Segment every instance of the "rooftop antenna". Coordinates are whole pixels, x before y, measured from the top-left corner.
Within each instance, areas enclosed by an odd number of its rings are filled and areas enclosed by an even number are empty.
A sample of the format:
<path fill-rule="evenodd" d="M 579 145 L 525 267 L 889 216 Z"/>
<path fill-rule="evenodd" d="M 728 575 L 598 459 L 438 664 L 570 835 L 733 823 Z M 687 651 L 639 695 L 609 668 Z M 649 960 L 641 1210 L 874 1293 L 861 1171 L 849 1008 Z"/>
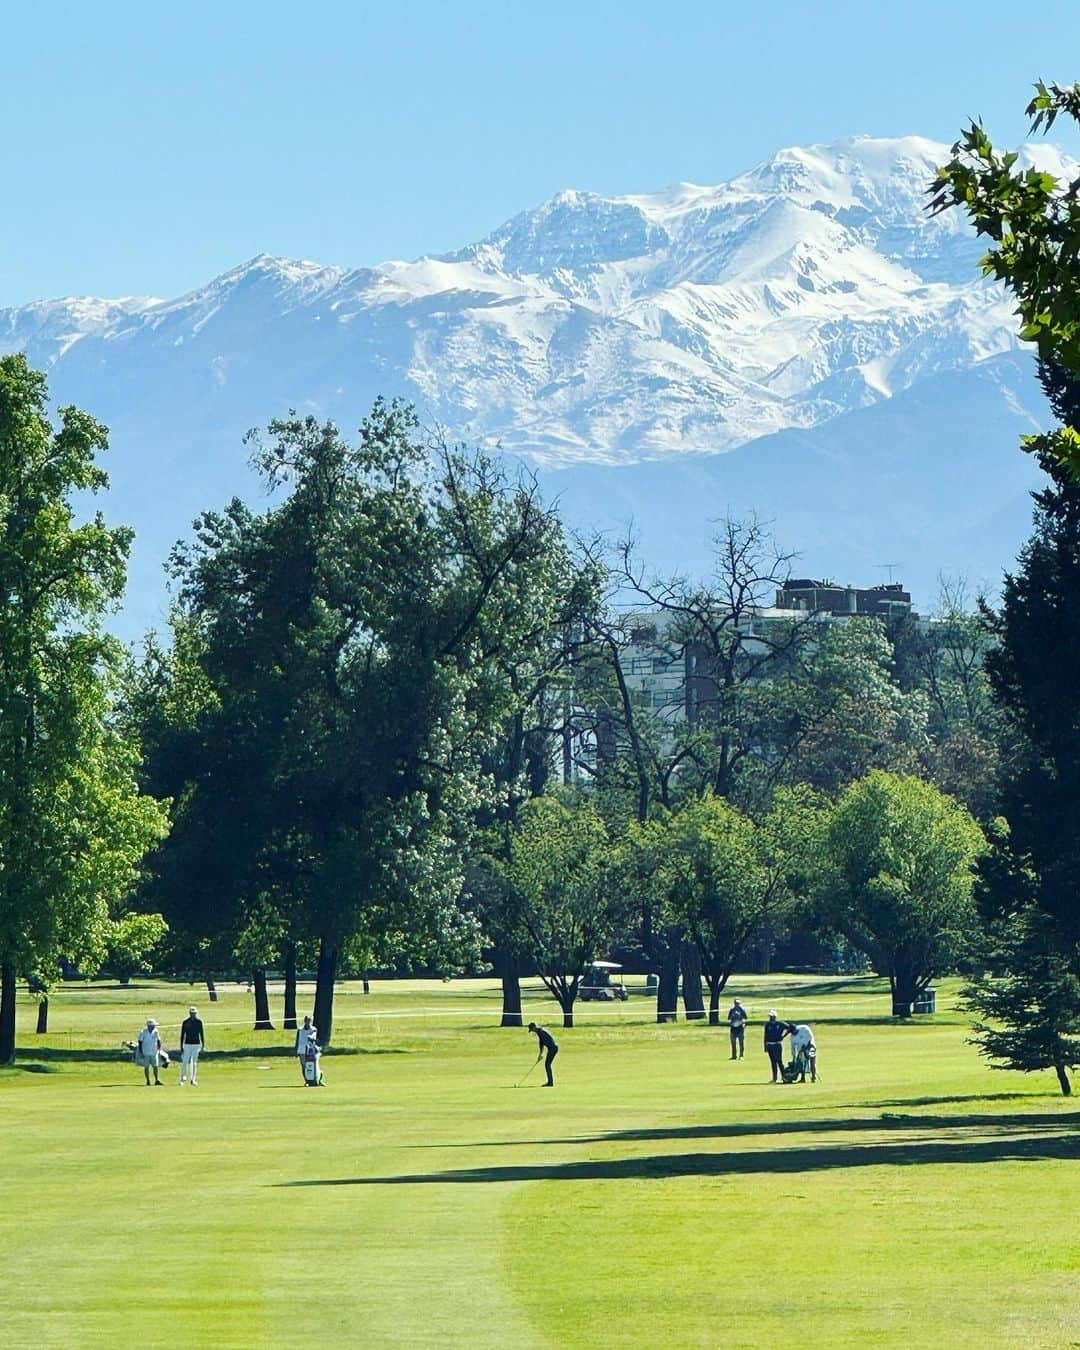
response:
<path fill-rule="evenodd" d="M 893 581 L 893 570 L 900 567 L 904 564 L 901 562 L 888 562 L 875 565 L 878 569 L 888 570 L 888 581 L 891 585 Z"/>

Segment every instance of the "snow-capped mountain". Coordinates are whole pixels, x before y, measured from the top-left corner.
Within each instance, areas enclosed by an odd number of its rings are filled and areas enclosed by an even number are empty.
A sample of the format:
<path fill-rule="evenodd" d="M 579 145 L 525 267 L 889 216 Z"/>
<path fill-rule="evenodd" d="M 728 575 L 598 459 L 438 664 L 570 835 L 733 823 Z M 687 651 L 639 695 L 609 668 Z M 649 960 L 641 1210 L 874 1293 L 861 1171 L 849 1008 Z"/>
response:
<path fill-rule="evenodd" d="M 606 198 L 570 190 L 511 220 L 483 241 L 447 256 L 353 271 L 261 256 L 175 301 L 55 301 L 0 313 L 0 346 L 28 346 L 32 358 L 63 375 L 63 366 L 159 366 L 163 360 L 188 385 L 214 392 L 227 418 L 232 385 L 241 393 L 255 365 L 267 376 L 264 387 L 328 412 L 366 402 L 373 387 L 410 396 L 431 419 L 470 439 L 495 439 L 544 463 L 629 461 L 676 452 L 720 452 L 785 428 L 810 428 L 904 390 L 933 372 L 964 368 L 1015 346 L 1016 323 L 1002 292 L 981 282 L 975 264 L 980 250 L 959 213 L 927 218 L 926 189 L 948 149 L 910 136 L 894 140 L 862 138 L 783 152 L 716 188 L 683 184 L 660 194 Z"/>
<path fill-rule="evenodd" d="M 242 487 L 242 432 L 292 407 L 355 425 L 376 394 L 403 395 L 454 437 L 498 443 L 542 466 L 615 465 L 737 449 L 746 465 L 756 442 L 794 432 L 844 442 L 840 423 L 861 411 L 934 387 L 937 413 L 949 404 L 949 378 L 993 368 L 1004 373 L 963 387 L 1004 406 L 1011 439 L 1045 415 L 1025 365 L 1008 355 L 1018 347 L 1012 304 L 978 274 L 979 245 L 959 212 L 928 218 L 926 190 L 948 147 L 915 136 L 888 140 L 857 137 L 828 145 L 783 150 L 751 170 L 715 187 L 680 184 L 662 193 L 610 197 L 569 190 L 509 221 L 483 240 L 448 255 L 354 270 L 260 256 L 179 299 L 55 300 L 0 312 L 0 351 L 25 349 L 33 363 L 49 371 L 54 397 L 84 405 L 114 427 L 114 446 L 152 485 L 170 474 L 170 502 L 189 506 L 169 537 L 182 532 L 192 511 Z M 1077 168 L 1050 145 L 1025 152 L 1053 172 L 1074 174 Z M 764 477 L 759 504 L 768 509 L 769 481 Z"/>

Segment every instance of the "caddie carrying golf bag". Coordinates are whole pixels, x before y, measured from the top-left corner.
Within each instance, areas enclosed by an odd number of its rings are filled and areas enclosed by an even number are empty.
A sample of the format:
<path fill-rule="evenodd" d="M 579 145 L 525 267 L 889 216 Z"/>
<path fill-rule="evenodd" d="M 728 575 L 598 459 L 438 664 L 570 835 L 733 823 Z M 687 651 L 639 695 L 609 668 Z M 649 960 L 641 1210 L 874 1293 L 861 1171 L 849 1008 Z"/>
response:
<path fill-rule="evenodd" d="M 307 1044 L 303 1060 L 303 1072 L 305 1085 L 315 1087 L 324 1084 L 321 1069 L 321 1051 L 314 1039 L 310 1039 Z"/>

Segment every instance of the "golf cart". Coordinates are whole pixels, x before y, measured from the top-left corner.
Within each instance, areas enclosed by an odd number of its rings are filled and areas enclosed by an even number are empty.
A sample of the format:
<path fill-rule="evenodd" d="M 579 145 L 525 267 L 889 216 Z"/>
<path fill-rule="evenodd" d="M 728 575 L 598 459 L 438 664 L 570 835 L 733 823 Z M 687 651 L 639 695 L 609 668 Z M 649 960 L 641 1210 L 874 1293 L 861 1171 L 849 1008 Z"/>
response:
<path fill-rule="evenodd" d="M 620 973 L 622 969 L 621 964 L 597 960 L 585 974 L 579 990 L 579 996 L 582 1001 L 626 1001 L 628 994 Z"/>

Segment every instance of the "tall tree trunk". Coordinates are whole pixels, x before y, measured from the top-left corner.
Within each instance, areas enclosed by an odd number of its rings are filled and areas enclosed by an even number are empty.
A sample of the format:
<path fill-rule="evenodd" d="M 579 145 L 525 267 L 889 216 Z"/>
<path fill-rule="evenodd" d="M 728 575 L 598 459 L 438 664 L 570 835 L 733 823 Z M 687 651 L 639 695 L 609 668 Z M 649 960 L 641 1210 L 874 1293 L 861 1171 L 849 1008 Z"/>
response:
<path fill-rule="evenodd" d="M 296 994 L 297 966 L 295 945 L 290 943 L 285 947 L 284 974 L 284 1008 L 283 1029 L 297 1029 Z"/>
<path fill-rule="evenodd" d="M 523 1024 L 520 980 L 518 962 L 513 953 L 499 946 L 496 951 L 496 960 L 499 970 L 502 989 L 502 1013 L 500 1026 L 520 1028 Z"/>
<path fill-rule="evenodd" d="M 362 992 L 366 995 L 370 994 L 371 991 L 370 986 L 370 979 L 367 971 L 364 971 L 362 978 Z"/>
<path fill-rule="evenodd" d="M 275 1030 L 270 1017 L 270 1010 L 265 967 L 254 970 L 252 977 L 254 986 L 255 1002 L 255 1030 Z"/>
<path fill-rule="evenodd" d="M 686 1018 L 690 1021 L 705 1019 L 705 1010 L 701 986 L 702 976 L 701 956 L 696 943 L 689 939 L 684 939 L 681 949 L 681 966 L 683 989 L 683 1000 Z"/>
<path fill-rule="evenodd" d="M 679 941 L 668 943 L 662 955 L 657 992 L 657 1014 L 656 1019 L 658 1023 L 676 1022 L 678 1017 Z"/>
<path fill-rule="evenodd" d="M 709 1016 L 708 1020 L 710 1026 L 717 1026 L 721 1024 L 719 1007 L 723 984 L 722 980 L 707 976 L 710 994 L 709 1003 Z"/>
<path fill-rule="evenodd" d="M 563 1006 L 563 1028 L 573 1028 L 574 1024 L 574 1020 L 573 1003 L 568 1006 Z"/>
<path fill-rule="evenodd" d="M 49 1000 L 47 995 L 42 995 L 39 1000 L 36 1028 L 36 1034 L 46 1034 L 48 1029 Z"/>
<path fill-rule="evenodd" d="M 1055 1068 L 1063 1096 L 1070 1096 L 1072 1092 L 1071 1082 L 1069 1078 L 1067 1067 L 1061 1061 L 1055 1063 Z"/>
<path fill-rule="evenodd" d="M 15 1060 L 16 1042 L 16 974 L 13 962 L 5 961 L 0 964 L 0 1066 L 13 1064 Z"/>
<path fill-rule="evenodd" d="M 339 958 L 339 950 L 336 940 L 324 936 L 320 942 L 317 970 L 314 1012 L 314 1023 L 317 1030 L 319 1043 L 323 1046 L 329 1046 L 332 1037 L 333 1021 L 334 988 Z"/>
<path fill-rule="evenodd" d="M 901 969 L 892 981 L 893 1011 L 893 1016 L 910 1016 L 912 1009 L 912 1005 L 919 993 L 918 976 L 909 969 Z"/>
<path fill-rule="evenodd" d="M 205 980 L 208 991 L 209 1000 L 213 1003 L 218 1001 L 218 995 L 215 980 L 208 975 Z"/>

